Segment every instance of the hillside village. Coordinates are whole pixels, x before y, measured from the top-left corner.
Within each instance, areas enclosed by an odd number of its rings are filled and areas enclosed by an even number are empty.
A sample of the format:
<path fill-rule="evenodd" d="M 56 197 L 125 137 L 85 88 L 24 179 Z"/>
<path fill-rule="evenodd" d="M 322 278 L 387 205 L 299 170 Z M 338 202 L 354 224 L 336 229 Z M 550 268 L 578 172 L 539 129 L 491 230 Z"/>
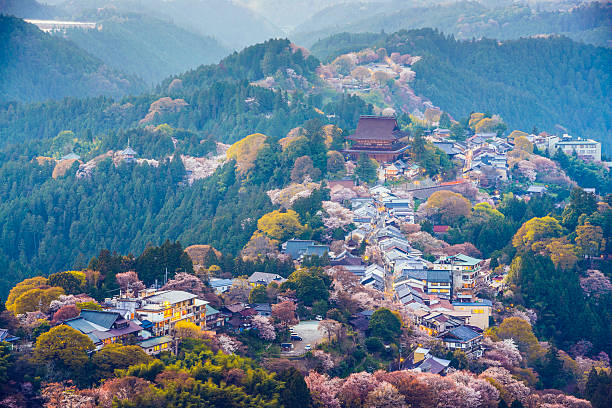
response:
<path fill-rule="evenodd" d="M 479 242 L 457 241 L 461 220 L 479 217 L 492 220 L 505 217 L 498 209 L 514 203 L 535 201 L 571 182 L 558 163 L 535 153 L 544 152 L 552 157 L 558 150 L 585 162 L 601 162 L 601 145 L 591 140 L 515 131 L 506 137 L 492 131 L 475 132 L 458 141 L 440 123 L 417 138 L 408 136 L 394 116 L 361 116 L 355 134 L 345 135 L 341 144 L 339 173 L 322 181 L 310 161 L 299 168 L 296 160 L 288 187 L 266 192 L 277 209 L 257 220 L 257 229 L 235 262 L 243 263 L 249 274 L 233 273 L 224 266 L 225 256 L 212 247 L 196 245 L 185 249 L 182 269 L 193 273 L 166 269 L 164 281 L 145 279 L 129 266 L 114 273 L 118 294 L 95 299 L 85 291 L 100 275 L 101 256 L 87 270 L 62 272 L 21 282 L 8 294 L 7 309 L 18 317 L 3 317 L 2 339 L 21 352 L 39 352 L 40 343 L 29 330 L 47 324 L 52 332 L 69 328 L 91 340 L 91 353 L 102 353 L 113 344 L 133 347 L 148 356 L 173 355 L 190 338 L 204 339 L 227 353 L 242 353 L 268 361 L 279 361 L 306 371 L 320 366 L 328 370 L 345 365 L 343 350 L 360 350 L 361 358 L 352 358 L 352 364 L 387 368 L 391 371 L 455 377 L 460 370 L 474 371 L 482 379 L 500 381 L 512 372 L 522 389 L 517 395 L 508 384 L 489 389 L 508 404 L 518 401 L 529 405 L 546 398 L 562 401 L 566 398 L 528 391 L 537 383 L 523 374 L 534 357 L 570 360 L 581 366 L 571 377 L 583 388 L 593 369 L 610 364 L 605 357 L 572 356 L 559 350 L 559 357 L 547 357 L 552 347 L 535 339 L 531 330 L 537 319 L 536 310 L 514 305 L 517 276 L 515 262 L 509 263 L 503 244 L 483 255 Z M 255 134 L 230 146 L 220 144 L 206 158 L 180 157 L 185 169 L 184 183 L 207 177 L 230 160 L 236 160 L 236 170 L 246 172 L 253 167 L 253 158 L 265 144 L 265 136 Z M 141 157 L 129 143 L 124 150 L 106 153 L 83 164 L 79 155 L 70 153 L 57 160 L 52 177 L 61 177 L 72 167 L 78 177 L 87 177 L 103 159 L 111 158 L 114 165 L 160 165 L 156 160 Z M 591 253 L 591 267 L 582 282 L 584 290 L 611 291 L 610 281 L 595 268 L 603 265 L 607 240 L 595 229 L 593 233 L 598 250 Z M 414 154 L 419 143 L 447 156 L 454 169 L 454 180 L 433 175 Z M 310 239 L 304 239 L 305 227 L 297 216 L 301 206 L 314 206 L 316 213 L 305 212 L 312 227 L 320 221 L 320 233 Z M 544 245 L 571 245 L 571 254 L 559 262 L 580 263 L 581 245 L 551 240 L 543 235 Z M 597 204 L 595 212 L 610 214 L 609 197 L 575 188 Z M 474 113 L 470 119 L 473 129 L 484 119 L 496 126 L 500 119 Z M 311 372 L 306 380 L 314 399 L 323 397 L 313 384 L 318 374 Z M 528 346 L 511 328 L 514 324 L 531 333 Z M 303 136 L 298 128 L 283 142 L 287 149 Z M 506 184 L 512 188 L 502 195 L 498 190 Z M 592 281 L 604 280 L 595 290 Z M 552 222 L 546 217 L 530 221 Z"/>
<path fill-rule="evenodd" d="M 576 48 L 571 44 L 542 42 L 547 60 L 518 64 L 504 77 L 509 51 L 493 40 L 461 42 L 431 29 L 380 35 L 366 47 L 360 34 L 322 43 L 330 57 L 323 62 L 289 40 L 270 40 L 229 55 L 222 61 L 167 78 L 149 93 L 116 100 L 107 97 L 1 105 L 0 227 L 0 408 L 219 406 L 264 408 L 509 408 L 607 408 L 612 390 L 612 239 L 612 181 L 603 133 L 608 125 L 582 110 L 561 119 L 547 110 L 543 132 L 528 120 L 529 128 L 516 129 L 503 115 L 526 116 L 512 105 L 544 93 L 559 107 L 578 94 L 599 103 L 607 95 L 605 85 L 591 81 L 601 71 L 600 50 Z M 452 51 L 463 46 L 472 58 L 487 54 L 495 65 L 459 91 L 446 89 L 449 76 L 475 76 L 474 71 L 455 68 Z M 472 106 L 496 106 L 493 102 L 477 103 L 479 80 L 505 87 L 491 87 L 504 102 L 506 113 L 464 111 Z M 565 76 L 595 88 L 554 98 L 551 92 Z M 531 55 L 533 41 L 506 42 L 520 55 Z M 566 60 L 566 50 L 575 50 L 573 71 L 545 63 Z M 599 61 L 592 71 L 576 69 L 590 59 Z M 526 92 L 538 80 L 547 84 L 534 93 Z M 463 99 L 435 106 L 450 95 Z M 517 72 L 529 81 L 516 86 Z"/>

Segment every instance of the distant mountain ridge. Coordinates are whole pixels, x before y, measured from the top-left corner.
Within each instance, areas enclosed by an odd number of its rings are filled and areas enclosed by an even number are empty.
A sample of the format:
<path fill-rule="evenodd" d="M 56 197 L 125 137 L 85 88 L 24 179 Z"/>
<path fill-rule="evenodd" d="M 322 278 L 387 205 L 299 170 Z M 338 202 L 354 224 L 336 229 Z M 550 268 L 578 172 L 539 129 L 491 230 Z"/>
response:
<path fill-rule="evenodd" d="M 61 5 L 66 14 L 72 18 L 77 18 L 92 11 L 108 9 L 123 13 L 129 12 L 147 15 L 173 24 L 181 28 L 206 36 L 213 36 L 223 43 L 227 47 L 236 49 L 275 37 L 282 37 L 284 32 L 263 17 L 246 7 L 228 0 L 125 0 L 69 0 Z"/>
<path fill-rule="evenodd" d="M 93 30 L 71 29 L 58 34 L 72 41 L 86 51 L 99 58 L 111 67 L 140 77 L 150 85 L 155 85 L 168 76 L 189 70 L 204 64 L 215 63 L 230 53 L 229 49 L 223 46 L 214 38 L 196 34 L 164 21 L 144 15 L 130 13 L 126 14 L 114 13 L 96 20 L 99 29 Z"/>
<path fill-rule="evenodd" d="M 37 101 L 49 99 L 59 99 L 70 96 L 91 96 L 100 95 L 115 96 L 141 92 L 146 88 L 140 79 L 123 74 L 110 68 L 98 59 L 90 55 L 72 43 L 63 39 L 54 37 L 44 33 L 34 26 L 14 17 L 0 16 L 0 61 L 6 61 L 1 67 L 0 78 L 0 101 L 16 100 L 21 101 Z"/>
<path fill-rule="evenodd" d="M 541 34 L 563 34 L 575 40 L 602 46 L 612 46 L 612 4 L 595 2 L 585 3 L 569 10 L 539 11 L 526 4 L 517 3 L 492 8 L 475 1 L 462 1 L 454 3 L 415 7 L 402 2 L 384 3 L 365 3 L 358 8 L 348 4 L 341 4 L 322 10 L 296 28 L 289 36 L 297 43 L 308 47 L 318 40 L 340 32 L 392 32 L 404 29 L 435 28 L 462 39 L 481 38 L 512 39 Z"/>

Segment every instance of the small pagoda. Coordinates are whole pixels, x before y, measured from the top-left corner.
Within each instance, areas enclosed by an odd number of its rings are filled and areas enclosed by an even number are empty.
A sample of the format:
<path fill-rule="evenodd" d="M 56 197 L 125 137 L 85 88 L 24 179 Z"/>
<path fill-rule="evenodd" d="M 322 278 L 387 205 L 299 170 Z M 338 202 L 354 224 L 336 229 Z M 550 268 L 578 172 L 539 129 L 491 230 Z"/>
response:
<path fill-rule="evenodd" d="M 126 149 L 119 152 L 123 161 L 127 163 L 131 163 L 135 161 L 135 156 L 136 158 L 137 152 L 133 149 L 131 148 L 129 138 L 128 140 L 128 144 Z"/>
<path fill-rule="evenodd" d="M 367 156 L 380 162 L 392 162 L 405 153 L 409 145 L 399 140 L 409 135 L 409 134 L 400 130 L 397 120 L 394 116 L 381 116 L 361 115 L 355 133 L 345 138 L 352 143 L 349 148 L 342 150 L 344 154 L 350 156 L 353 160 L 357 160 L 361 154 L 366 154 Z"/>

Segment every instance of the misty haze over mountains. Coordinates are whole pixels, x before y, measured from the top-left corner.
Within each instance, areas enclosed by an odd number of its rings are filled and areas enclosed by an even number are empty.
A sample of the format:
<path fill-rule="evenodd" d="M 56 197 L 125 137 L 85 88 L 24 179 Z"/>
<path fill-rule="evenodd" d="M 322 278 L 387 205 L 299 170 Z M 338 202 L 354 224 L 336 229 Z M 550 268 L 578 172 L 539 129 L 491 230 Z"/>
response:
<path fill-rule="evenodd" d="M 18 73 L 17 66 L 32 67 L 39 63 L 41 70 L 31 70 L 32 77 L 25 80 L 4 75 L 5 89 L 0 90 L 1 99 L 34 101 L 65 96 L 123 95 L 127 93 L 138 93 L 156 85 L 166 78 L 206 64 L 215 63 L 232 52 L 272 38 L 287 38 L 295 44 L 314 50 L 316 58 L 329 58 L 327 39 L 339 33 L 389 33 L 418 28 L 432 28 L 458 39 L 490 38 L 505 40 L 554 34 L 566 36 L 577 42 L 610 48 L 612 41 L 612 6 L 610 2 L 574 1 L 526 1 L 520 2 L 501 0 L 466 1 L 394 0 L 40 0 L 0 0 L 0 13 L 31 19 L 93 22 L 96 29 L 67 28 L 51 31 L 51 39 L 33 30 L 4 30 L 2 41 L 7 43 L 14 63 L 7 72 Z M 41 44 L 75 60 L 68 74 L 62 67 L 62 58 L 49 57 L 50 64 L 56 68 L 48 70 L 48 78 L 37 73 L 47 72 L 43 58 L 32 64 L 27 55 L 44 55 L 48 51 L 39 49 Z M 449 86 L 441 100 L 453 100 L 453 87 Z M 78 78 L 84 76 L 86 81 L 69 81 L 63 89 L 63 78 Z M 55 86 L 50 88 L 38 82 L 51 79 Z M 359 45 L 364 48 L 374 45 L 373 39 Z M 530 90 L 534 94 L 542 94 L 541 89 Z"/>
<path fill-rule="evenodd" d="M 400 29 L 433 27 L 462 38 L 482 37 L 511 38 L 536 34 L 563 33 L 573 38 L 604 46 L 610 39 L 610 8 L 590 10 L 587 16 L 571 16 L 575 8 L 594 2 L 589 0 L 583 1 L 521 1 L 499 0 L 462 1 L 409 0 L 146 0 L 45 0 L 38 3 L 34 0 L 2 0 L 0 4 L 0 11 L 26 18 L 52 17 L 74 19 L 88 18 L 95 21 L 100 13 L 109 11 L 145 14 L 174 24 L 198 34 L 213 37 L 229 48 L 237 49 L 273 37 L 286 37 L 308 46 L 326 36 L 344 31 L 354 32 L 381 31 L 391 32 Z M 473 26 L 466 30 L 468 24 Z"/>

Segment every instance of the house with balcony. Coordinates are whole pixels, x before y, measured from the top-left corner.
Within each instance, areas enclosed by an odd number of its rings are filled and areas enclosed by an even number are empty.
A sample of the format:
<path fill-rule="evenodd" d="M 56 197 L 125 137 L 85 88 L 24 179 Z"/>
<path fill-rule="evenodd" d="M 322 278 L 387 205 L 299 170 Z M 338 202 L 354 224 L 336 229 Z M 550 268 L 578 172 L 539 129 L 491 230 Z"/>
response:
<path fill-rule="evenodd" d="M 441 258 L 434 262 L 434 268 L 440 270 L 448 270 L 452 272 L 452 281 L 453 295 L 454 295 L 462 290 L 472 290 L 475 286 L 477 277 L 483 261 L 482 259 L 474 258 L 464 254 L 458 254 Z"/>
<path fill-rule="evenodd" d="M 146 319 L 152 323 L 151 331 L 154 336 L 163 336 L 172 335 L 174 331 L 174 326 L 180 321 L 188 321 L 193 322 L 203 327 L 205 326 L 205 307 L 208 302 L 198 300 L 196 303 L 197 295 L 184 291 L 168 290 L 159 292 L 142 298 L 140 307 L 136 309 L 136 313 L 139 319 Z"/>
<path fill-rule="evenodd" d="M 225 320 L 225 316 L 218 310 L 214 308 L 207 304 L 206 307 L 206 328 L 209 330 L 215 330 L 224 326 Z"/>
<path fill-rule="evenodd" d="M 428 294 L 435 294 L 443 297 L 450 298 L 451 294 L 451 287 L 452 283 L 451 276 L 451 272 L 447 270 L 419 269 L 405 269 L 395 280 L 394 286 L 398 286 L 404 283 L 419 289 Z"/>

